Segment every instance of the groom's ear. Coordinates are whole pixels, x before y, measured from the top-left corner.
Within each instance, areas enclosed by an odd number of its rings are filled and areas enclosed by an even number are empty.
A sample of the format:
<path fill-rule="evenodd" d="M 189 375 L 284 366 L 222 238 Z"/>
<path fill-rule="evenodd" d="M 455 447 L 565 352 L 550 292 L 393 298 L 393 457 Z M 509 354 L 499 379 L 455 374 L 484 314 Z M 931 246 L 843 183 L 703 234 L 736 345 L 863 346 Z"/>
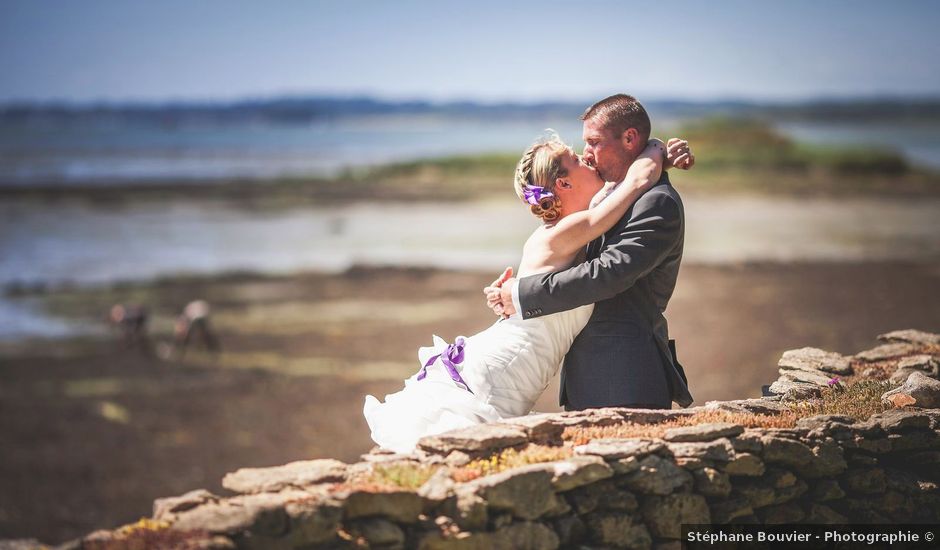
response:
<path fill-rule="evenodd" d="M 621 136 L 621 140 L 623 145 L 625 149 L 631 149 L 635 148 L 639 139 L 639 135 L 638 131 L 634 128 L 628 128 L 623 132 Z"/>

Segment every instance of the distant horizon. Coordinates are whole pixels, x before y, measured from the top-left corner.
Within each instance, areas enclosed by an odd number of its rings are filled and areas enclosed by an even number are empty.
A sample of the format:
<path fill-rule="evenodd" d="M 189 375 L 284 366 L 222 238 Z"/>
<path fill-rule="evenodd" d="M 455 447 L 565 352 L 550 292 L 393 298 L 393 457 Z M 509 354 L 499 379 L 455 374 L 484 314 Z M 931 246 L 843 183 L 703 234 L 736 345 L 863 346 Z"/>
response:
<path fill-rule="evenodd" d="M 614 92 L 588 97 L 501 98 L 465 96 L 443 97 L 373 93 L 356 91 L 342 92 L 325 92 L 311 91 L 264 94 L 248 94 L 225 96 L 170 96 L 163 98 L 145 98 L 141 97 L 84 99 L 78 98 L 19 98 L 0 100 L 0 109 L 21 108 L 51 108 L 59 107 L 83 109 L 104 107 L 117 108 L 192 106 L 217 107 L 249 104 L 297 101 L 367 101 L 388 105 L 420 104 L 440 107 L 467 104 L 484 107 L 491 106 L 589 105 L 598 100 L 618 92 Z M 940 102 L 940 93 L 913 93 L 885 92 L 864 94 L 810 94 L 798 97 L 772 97 L 737 95 L 718 95 L 703 97 L 668 94 L 633 94 L 644 103 L 657 104 L 669 103 L 707 106 L 721 104 L 735 104 L 759 106 L 796 106 L 831 103 L 838 104 L 865 103 L 875 101 L 886 101 L 890 103 L 931 103 Z"/>

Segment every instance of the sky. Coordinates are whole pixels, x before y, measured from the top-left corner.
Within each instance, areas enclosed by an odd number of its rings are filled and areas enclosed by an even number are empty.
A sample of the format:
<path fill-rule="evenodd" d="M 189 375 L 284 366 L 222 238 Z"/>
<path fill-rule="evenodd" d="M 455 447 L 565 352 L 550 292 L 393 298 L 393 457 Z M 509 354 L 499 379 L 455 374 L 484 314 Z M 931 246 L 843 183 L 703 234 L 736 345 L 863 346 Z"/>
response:
<path fill-rule="evenodd" d="M 722 99 L 793 100 L 822 97 L 895 96 L 940 96 L 940 1 L 757 1 L 585 2 L 548 0 L 509 2 L 328 1 L 116 0 L 0 0 L 0 101 L 205 101 L 301 95 L 369 95 L 389 99 L 471 100 L 488 101 L 579 100 L 624 91 L 646 98 L 704 100 Z"/>

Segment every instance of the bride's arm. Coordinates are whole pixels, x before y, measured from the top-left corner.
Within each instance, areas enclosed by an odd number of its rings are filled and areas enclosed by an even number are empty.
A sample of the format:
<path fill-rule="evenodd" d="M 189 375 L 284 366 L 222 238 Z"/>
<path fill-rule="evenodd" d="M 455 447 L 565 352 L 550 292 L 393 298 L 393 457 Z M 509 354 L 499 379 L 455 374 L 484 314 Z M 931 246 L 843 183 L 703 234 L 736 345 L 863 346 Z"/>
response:
<path fill-rule="evenodd" d="M 662 172 L 666 149 L 661 140 L 651 139 L 644 150 L 631 165 L 624 180 L 608 197 L 595 207 L 567 215 L 554 226 L 548 239 L 548 245 L 554 253 L 569 254 L 584 246 L 613 227 L 639 197 L 659 180 Z"/>

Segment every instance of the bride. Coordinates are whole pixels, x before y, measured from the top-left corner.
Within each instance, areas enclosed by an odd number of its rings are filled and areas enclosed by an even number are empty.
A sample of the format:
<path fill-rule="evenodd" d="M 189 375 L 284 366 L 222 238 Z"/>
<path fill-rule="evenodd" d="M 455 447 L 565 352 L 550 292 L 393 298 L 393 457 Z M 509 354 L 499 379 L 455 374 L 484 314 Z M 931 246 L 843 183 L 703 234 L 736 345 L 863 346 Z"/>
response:
<path fill-rule="evenodd" d="M 382 447 L 398 452 L 411 452 L 420 438 L 458 428 L 527 414 L 555 375 L 569 347 L 591 316 L 593 303 L 571 310 L 526 320 L 520 318 L 502 319 L 476 335 L 456 338 L 450 345 L 434 335 L 434 346 L 418 349 L 420 370 L 405 381 L 404 390 L 386 396 L 383 404 L 371 394 L 365 397 L 364 413 L 373 440 Z M 514 185 L 516 193 L 543 222 L 525 242 L 518 277 L 563 269 L 581 260 L 585 246 L 611 229 L 639 197 L 658 182 L 667 159 L 666 148 L 660 140 L 651 139 L 642 154 L 634 161 L 622 184 L 604 183 L 594 168 L 588 165 L 555 135 L 534 143 L 523 155 L 516 167 Z"/>

